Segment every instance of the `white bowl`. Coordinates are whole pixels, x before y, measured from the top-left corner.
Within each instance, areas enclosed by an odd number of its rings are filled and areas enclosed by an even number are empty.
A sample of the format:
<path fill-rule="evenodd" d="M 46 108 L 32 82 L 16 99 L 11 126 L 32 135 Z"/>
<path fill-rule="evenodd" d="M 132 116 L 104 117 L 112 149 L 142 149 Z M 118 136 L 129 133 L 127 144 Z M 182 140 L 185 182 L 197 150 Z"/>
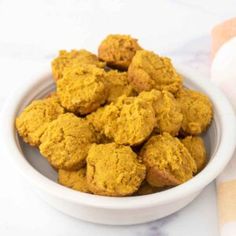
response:
<path fill-rule="evenodd" d="M 236 122 L 232 108 L 223 94 L 205 78 L 186 68 L 177 67 L 179 73 L 185 77 L 185 86 L 201 91 L 209 96 L 214 106 L 214 119 L 210 128 L 204 136 L 207 146 L 208 154 L 210 158 L 209 162 L 203 171 L 187 182 L 171 189 L 161 192 L 144 196 L 126 197 L 122 198 L 118 197 L 106 197 L 83 193 L 59 185 L 56 181 L 57 177 L 56 173 L 34 147 L 32 148 L 22 142 L 18 136 L 14 125 L 17 114 L 31 101 L 36 98 L 42 97 L 54 88 L 54 84 L 49 71 L 44 72 L 36 78 L 31 78 L 27 81 L 22 81 L 22 86 L 12 93 L 4 107 L 1 119 L 0 137 L 1 148 L 3 148 L 6 157 L 12 159 L 15 164 L 24 177 L 31 183 L 33 188 L 38 192 L 45 201 L 60 211 L 77 218 L 88 221 L 98 223 L 116 225 L 125 225 L 142 223 L 158 219 L 173 213 L 190 203 L 201 191 L 204 187 L 216 178 L 228 163 L 233 153 L 235 147 L 236 133 Z"/>

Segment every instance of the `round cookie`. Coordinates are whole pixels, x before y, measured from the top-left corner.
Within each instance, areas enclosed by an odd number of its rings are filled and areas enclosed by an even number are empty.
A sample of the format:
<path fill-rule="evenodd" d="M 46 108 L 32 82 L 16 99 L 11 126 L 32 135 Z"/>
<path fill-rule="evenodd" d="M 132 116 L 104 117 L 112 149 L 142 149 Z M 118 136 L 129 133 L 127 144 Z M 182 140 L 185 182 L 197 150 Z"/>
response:
<path fill-rule="evenodd" d="M 157 132 L 160 133 L 166 132 L 171 134 L 173 136 L 177 136 L 181 127 L 183 118 L 183 116 L 181 112 L 180 104 L 170 92 L 163 90 L 164 91 L 152 90 L 150 91 L 145 91 L 140 93 L 139 96 L 141 98 L 152 103 L 155 111 L 157 123 L 156 124 Z"/>
<path fill-rule="evenodd" d="M 106 123 L 104 127 L 105 133 L 108 137 L 112 137 L 116 143 L 120 144 L 129 145 L 136 145 L 140 144 L 147 139 L 153 130 L 156 121 L 155 117 L 155 113 L 153 107 L 148 103 L 136 97 L 129 97 L 123 96 L 118 99 L 116 104 L 112 105 L 111 111 L 114 117 L 114 110 L 117 109 L 117 119 L 111 119 Z"/>
<path fill-rule="evenodd" d="M 120 72 L 116 70 L 111 70 L 106 73 L 105 82 L 109 92 L 108 93 L 107 103 L 115 102 L 117 99 L 119 97 L 123 95 L 130 96 L 134 95 L 134 91 L 131 85 L 129 84 L 127 76 L 127 72 Z"/>
<path fill-rule="evenodd" d="M 193 158 L 190 154 L 186 147 L 182 144 L 180 140 L 174 137 L 167 133 L 165 133 L 162 135 L 152 136 L 142 148 L 140 152 L 140 156 L 147 168 L 147 175 L 146 179 L 149 184 L 156 187 L 162 187 L 175 186 L 185 182 L 193 177 L 193 175 L 197 170 L 196 164 Z"/>
<path fill-rule="evenodd" d="M 90 148 L 87 159 L 87 181 L 89 190 L 95 194 L 109 196 L 124 196 L 131 195 L 138 190 L 139 187 L 145 177 L 145 166 L 137 159 L 137 155 L 133 152 L 131 148 L 127 146 L 120 145 L 113 143 L 107 144 L 101 144 L 97 145 L 95 144 Z"/>
<path fill-rule="evenodd" d="M 177 94 L 177 100 L 180 104 L 183 115 L 182 129 L 185 133 L 193 135 L 197 135 L 200 134 L 205 131 L 207 127 L 208 127 L 212 120 L 213 114 L 213 109 L 212 104 L 208 97 L 201 93 L 196 91 L 185 89 L 181 89 Z"/>
<path fill-rule="evenodd" d="M 47 158 L 47 159 L 54 168 L 58 169 L 73 170 L 77 170 L 83 167 L 86 163 L 86 159 L 88 151 L 92 143 L 96 143 L 96 137 L 92 127 L 90 125 L 86 120 L 77 117 L 71 113 L 67 113 L 62 115 L 61 115 L 55 120 L 49 124 L 47 129 L 41 138 L 41 144 L 39 147 L 41 154 Z"/>
<path fill-rule="evenodd" d="M 88 188 L 86 176 L 86 168 L 82 168 L 76 171 L 69 171 L 61 169 L 58 172 L 58 181 L 60 184 L 73 189 L 79 191 L 87 193 L 91 193 L 90 192 Z"/>
<path fill-rule="evenodd" d="M 131 146 L 140 144 L 147 139 L 152 132 L 156 122 L 154 109 L 150 103 L 143 100 L 137 97 L 131 97 L 121 96 L 116 102 L 99 109 L 88 117 L 94 126 L 96 130 L 99 130 L 105 134 L 109 138 L 114 140 L 118 144 L 131 145 Z"/>
<path fill-rule="evenodd" d="M 62 106 L 66 108 L 68 111 L 79 114 L 84 115 L 92 112 L 96 110 L 100 105 L 104 104 L 107 98 L 108 94 L 107 88 L 106 88 L 104 83 L 105 71 L 100 69 L 93 65 L 75 65 L 66 69 L 64 72 L 64 77 L 57 81 L 57 92 L 61 102 Z"/>
<path fill-rule="evenodd" d="M 126 70 L 129 66 L 134 55 L 135 55 L 136 51 L 141 49 L 141 48 L 137 42 L 137 40 L 132 38 L 128 35 L 122 35 L 116 34 L 118 35 L 108 35 L 101 43 L 98 50 L 98 56 L 101 60 L 106 62 L 109 67 L 119 69 Z"/>
<path fill-rule="evenodd" d="M 194 159 L 196 163 L 198 172 L 202 170 L 205 166 L 207 161 L 207 158 L 206 151 L 203 139 L 200 137 L 188 136 L 181 141 L 188 150 L 191 155 Z"/>
<path fill-rule="evenodd" d="M 33 146 L 38 146 L 40 143 L 40 137 L 42 136 L 50 122 L 54 120 L 60 115 L 64 113 L 64 108 L 60 105 L 59 100 L 55 94 L 51 97 L 34 101 L 24 109 L 16 119 L 16 128 L 19 134 L 24 140 L 27 144 L 28 143 Z"/>
<path fill-rule="evenodd" d="M 170 59 L 166 57 L 161 57 L 154 53 L 150 51 L 143 50 L 139 50 L 133 58 L 128 70 L 128 79 L 133 87 L 138 92 L 145 91 L 149 91 L 152 89 L 162 90 L 166 90 L 172 93 L 176 93 L 182 86 L 182 79 L 173 66 Z"/>
<path fill-rule="evenodd" d="M 70 67 L 74 64 L 91 64 L 101 68 L 105 68 L 105 63 L 100 61 L 96 55 L 86 50 L 82 49 L 80 50 L 72 50 L 69 52 L 65 50 L 63 50 L 59 51 L 59 55 L 53 60 L 51 64 L 53 77 L 55 81 L 56 80 L 61 79 L 63 76 L 65 68 Z"/>

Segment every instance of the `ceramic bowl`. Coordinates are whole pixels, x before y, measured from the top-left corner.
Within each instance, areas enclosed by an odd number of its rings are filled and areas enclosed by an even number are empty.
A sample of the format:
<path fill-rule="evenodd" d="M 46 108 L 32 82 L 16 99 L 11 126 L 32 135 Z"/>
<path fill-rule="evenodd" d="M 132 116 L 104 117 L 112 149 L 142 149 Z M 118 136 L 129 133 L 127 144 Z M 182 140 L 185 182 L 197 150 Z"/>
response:
<path fill-rule="evenodd" d="M 217 177 L 227 164 L 232 156 L 235 147 L 236 133 L 236 123 L 233 109 L 225 97 L 208 79 L 196 74 L 196 72 L 183 67 L 177 66 L 178 71 L 185 79 L 184 86 L 201 91 L 211 98 L 214 108 L 214 118 L 210 127 L 203 137 L 205 139 L 209 161 L 206 167 L 198 174 L 190 180 L 183 184 L 165 191 L 144 196 L 120 197 L 110 197 L 100 196 L 78 192 L 60 185 L 57 182 L 57 173 L 39 153 L 36 148 L 31 148 L 20 139 L 17 134 L 14 123 L 16 117 L 26 105 L 34 99 L 42 97 L 46 95 L 55 88 L 50 71 L 46 70 L 39 75 L 26 81 L 22 80 L 22 86 L 11 94 L 2 111 L 0 134 L 0 143 L 6 157 L 12 160 L 21 173 L 25 178 L 45 201 L 60 211 L 71 216 L 87 221 L 104 224 L 119 225 L 126 225 L 142 223 L 162 218 L 175 212 L 182 208 L 191 202 L 203 189 L 207 185 Z"/>

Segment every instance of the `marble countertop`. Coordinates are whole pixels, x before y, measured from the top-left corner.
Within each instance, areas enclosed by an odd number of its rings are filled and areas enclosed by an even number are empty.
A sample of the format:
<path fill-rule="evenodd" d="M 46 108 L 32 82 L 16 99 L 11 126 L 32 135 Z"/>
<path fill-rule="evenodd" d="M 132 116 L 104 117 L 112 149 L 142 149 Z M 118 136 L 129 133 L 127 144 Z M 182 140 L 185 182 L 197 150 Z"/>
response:
<path fill-rule="evenodd" d="M 228 18 L 234 16 L 236 4 L 235 0 L 151 0 L 147 1 L 123 0 L 47 0 L 36 1 L 24 0 L 19 1 L 9 0 L 0 0 L 0 71 L 2 83 L 0 87 L 0 105 L 3 104 L 11 89 L 15 88 L 22 82 L 18 78 L 26 78 L 40 70 L 45 64 L 49 66 L 50 61 L 56 54 L 59 49 L 84 48 L 95 51 L 98 44 L 104 36 L 110 33 L 128 33 L 140 39 L 140 44 L 145 48 L 154 50 L 160 54 L 172 57 L 176 62 L 184 64 L 194 69 L 204 76 L 209 77 L 210 59 L 210 31 L 214 25 Z M 1 155 L 0 176 L 0 235 L 8 236 L 15 235 L 48 235 L 52 236 L 71 235 L 80 235 L 87 236 L 91 235 L 170 236 L 183 236 L 187 235 L 196 236 L 218 236 L 218 231 L 215 184 L 211 183 L 192 203 L 177 213 L 158 221 L 141 225 L 123 227 L 98 225 L 83 222 L 64 215 L 58 212 L 39 199 L 26 182 L 18 173 L 7 158 Z"/>

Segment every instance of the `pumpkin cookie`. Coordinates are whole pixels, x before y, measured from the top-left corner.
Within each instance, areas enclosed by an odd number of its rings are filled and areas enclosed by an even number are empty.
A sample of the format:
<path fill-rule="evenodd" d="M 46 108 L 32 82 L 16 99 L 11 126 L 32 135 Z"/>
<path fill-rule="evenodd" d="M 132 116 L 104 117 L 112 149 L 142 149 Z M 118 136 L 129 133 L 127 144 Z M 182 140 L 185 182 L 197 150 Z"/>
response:
<path fill-rule="evenodd" d="M 116 102 L 99 109 L 88 117 L 90 121 L 94 126 L 96 130 L 103 132 L 107 137 L 114 140 L 117 144 L 131 145 L 131 146 L 140 144 L 147 139 L 152 132 L 156 122 L 154 109 L 150 103 L 143 100 L 137 97 L 131 97 L 121 96 Z"/>
<path fill-rule="evenodd" d="M 188 136 L 181 141 L 188 150 L 191 155 L 194 159 L 196 163 L 198 172 L 202 170 L 205 167 L 207 160 L 206 150 L 203 139 L 200 137 Z"/>
<path fill-rule="evenodd" d="M 146 179 L 149 184 L 156 187 L 162 187 L 175 186 L 185 182 L 193 177 L 193 175 L 197 170 L 196 164 L 193 158 L 190 154 L 186 147 L 182 144 L 178 138 L 172 137 L 169 133 L 164 133 L 164 134 L 151 137 L 143 147 L 140 152 L 140 156 L 147 168 L 147 175 Z"/>
<path fill-rule="evenodd" d="M 177 100 L 180 104 L 183 115 L 182 129 L 185 133 L 193 135 L 197 135 L 200 134 L 206 130 L 206 129 L 210 124 L 212 120 L 213 114 L 213 109 L 212 104 L 209 98 L 203 94 L 199 92 L 191 90 L 185 89 L 181 89 L 177 94 Z"/>
<path fill-rule="evenodd" d="M 116 70 L 111 70 L 106 73 L 105 82 L 106 85 L 108 89 L 108 94 L 107 103 L 115 102 L 118 98 L 119 97 L 123 95 L 130 96 L 134 95 L 135 94 L 132 86 L 129 84 L 128 79 L 127 72 L 120 72 Z"/>
<path fill-rule="evenodd" d="M 105 71 L 100 69 L 93 65 L 74 65 L 73 67 L 67 68 L 64 72 L 64 77 L 57 81 L 57 92 L 61 102 L 62 106 L 66 108 L 68 111 L 79 114 L 84 115 L 92 112 L 96 110 L 100 105 L 104 104 L 107 98 L 108 92 L 106 87 L 104 83 Z"/>
<path fill-rule="evenodd" d="M 181 108 L 179 103 L 175 98 L 170 92 L 163 90 L 164 91 L 152 90 L 150 91 L 145 91 L 140 93 L 139 96 L 143 99 L 152 103 L 156 116 L 156 128 L 158 129 L 154 130 L 158 133 L 162 133 L 166 132 L 171 134 L 173 136 L 177 136 L 181 127 L 183 118 L 183 116 L 181 112 Z"/>
<path fill-rule="evenodd" d="M 47 158 L 47 159 L 54 168 L 58 169 L 73 170 L 77 170 L 83 167 L 86 163 L 86 159 L 88 151 L 92 143 L 96 143 L 96 137 L 93 129 L 86 120 L 77 117 L 71 113 L 68 113 L 61 115 L 55 120 L 49 124 L 47 129 L 41 138 L 41 144 L 39 148 L 42 155 Z"/>
<path fill-rule="evenodd" d="M 96 55 L 86 50 L 82 49 L 80 50 L 73 50 L 69 52 L 65 50 L 63 50 L 59 51 L 59 53 L 58 57 L 53 60 L 51 64 L 53 77 L 55 81 L 56 80 L 63 78 L 65 68 L 71 67 L 74 64 L 91 64 L 101 68 L 105 68 L 105 63 L 100 61 Z"/>
<path fill-rule="evenodd" d="M 16 118 L 16 128 L 19 134 L 24 140 L 26 142 L 33 146 L 38 146 L 40 143 L 40 137 L 42 136 L 50 122 L 54 120 L 60 115 L 64 113 L 64 108 L 60 105 L 58 97 L 55 94 L 50 97 L 43 99 L 34 101 L 24 109 L 22 113 Z"/>
<path fill-rule="evenodd" d="M 143 50 L 139 50 L 133 58 L 128 70 L 128 78 L 131 84 L 137 92 L 145 91 L 149 91 L 152 89 L 162 90 L 166 90 L 172 93 L 176 93 L 182 86 L 182 79 L 173 66 L 170 59 L 166 57 L 161 57 L 154 53 L 150 51 Z"/>
<path fill-rule="evenodd" d="M 137 40 L 132 38 L 128 35 L 122 35 L 116 34 L 118 35 L 108 35 L 101 43 L 98 50 L 98 55 L 101 60 L 106 62 L 109 67 L 119 69 L 126 70 L 129 66 L 134 55 L 135 55 L 136 51 L 141 49 L 141 48 L 137 42 Z"/>
<path fill-rule="evenodd" d="M 134 153 L 130 147 L 116 144 L 114 142 L 109 144 L 103 144 L 97 145 L 95 144 L 90 148 L 87 159 L 87 179 L 89 190 L 95 194 L 101 195 L 112 196 L 124 196 L 131 195 L 138 190 L 139 187 L 145 177 L 145 166 L 137 159 L 137 155 Z"/>

